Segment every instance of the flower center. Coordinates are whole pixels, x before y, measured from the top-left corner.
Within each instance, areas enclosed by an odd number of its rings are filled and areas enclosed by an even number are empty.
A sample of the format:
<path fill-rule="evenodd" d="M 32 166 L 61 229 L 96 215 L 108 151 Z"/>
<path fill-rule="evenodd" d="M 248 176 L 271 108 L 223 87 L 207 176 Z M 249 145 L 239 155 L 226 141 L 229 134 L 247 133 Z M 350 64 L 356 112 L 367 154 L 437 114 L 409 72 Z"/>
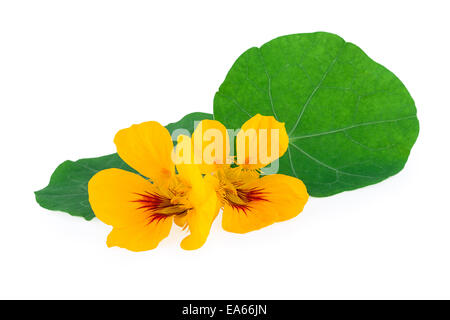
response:
<path fill-rule="evenodd" d="M 138 208 L 148 214 L 148 223 L 157 222 L 173 216 L 182 216 L 187 214 L 192 208 L 187 196 L 189 189 L 188 187 L 179 183 L 170 185 L 167 190 L 156 192 L 137 193 L 138 199 L 131 201 L 141 204 Z"/>
<path fill-rule="evenodd" d="M 242 189 L 238 188 L 233 192 L 226 192 L 223 198 L 226 203 L 238 211 L 241 211 L 246 214 L 252 207 L 252 203 L 259 201 L 268 201 L 262 189 L 255 188 L 247 189 Z"/>
<path fill-rule="evenodd" d="M 258 179 L 255 174 L 255 172 L 245 171 L 239 168 L 230 168 L 218 174 L 219 184 L 219 195 L 223 202 L 229 205 L 239 211 L 241 211 L 246 214 L 251 209 L 252 203 L 259 201 L 268 201 L 266 194 L 262 189 L 253 187 L 245 187 L 245 179 Z"/>

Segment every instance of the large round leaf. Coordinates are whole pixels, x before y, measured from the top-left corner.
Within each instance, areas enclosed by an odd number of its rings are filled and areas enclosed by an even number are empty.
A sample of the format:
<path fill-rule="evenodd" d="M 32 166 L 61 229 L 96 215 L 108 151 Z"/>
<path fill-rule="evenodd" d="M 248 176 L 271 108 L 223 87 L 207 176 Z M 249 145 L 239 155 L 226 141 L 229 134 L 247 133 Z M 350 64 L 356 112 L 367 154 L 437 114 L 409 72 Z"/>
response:
<path fill-rule="evenodd" d="M 399 172 L 404 166 L 419 132 L 419 126 L 414 102 L 404 85 L 393 73 L 371 59 L 358 47 L 333 34 L 321 32 L 317 33 L 288 35 L 275 39 L 258 48 L 252 48 L 243 53 L 232 67 L 214 99 L 214 117 L 229 128 L 237 129 L 254 114 L 271 115 L 285 123 L 290 139 L 288 152 L 280 159 L 280 172 L 303 179 L 311 196 L 327 196 L 377 183 Z"/>

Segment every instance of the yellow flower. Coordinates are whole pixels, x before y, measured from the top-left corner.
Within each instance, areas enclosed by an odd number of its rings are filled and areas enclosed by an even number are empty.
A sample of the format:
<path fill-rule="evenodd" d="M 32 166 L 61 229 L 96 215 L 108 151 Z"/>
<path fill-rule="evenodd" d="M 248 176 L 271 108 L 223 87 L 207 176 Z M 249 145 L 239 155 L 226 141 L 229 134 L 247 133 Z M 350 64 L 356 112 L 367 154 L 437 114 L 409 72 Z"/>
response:
<path fill-rule="evenodd" d="M 157 122 L 146 122 L 120 131 L 116 135 L 115 142 L 119 156 L 129 165 L 141 174 L 142 176 L 119 169 L 109 169 L 98 172 L 90 181 L 88 186 L 89 200 L 96 217 L 113 228 L 107 239 L 107 246 L 117 246 L 134 251 L 143 251 L 153 249 L 169 234 L 173 223 L 189 229 L 190 234 L 181 241 L 181 248 L 189 250 L 199 248 L 204 244 L 209 234 L 210 228 L 216 214 L 217 198 L 215 191 L 210 188 L 203 178 L 198 166 L 186 164 L 177 165 L 176 170 L 172 160 L 173 144 L 169 132 Z"/>
<path fill-rule="evenodd" d="M 237 153 L 237 164 L 246 169 L 259 169 L 268 165 L 283 155 L 287 150 L 289 142 L 289 138 L 285 128 L 284 123 L 278 122 L 273 116 L 264 116 L 257 114 L 242 125 L 241 129 L 238 134 L 236 139 Z"/>
<path fill-rule="evenodd" d="M 203 173 L 207 174 L 205 178 L 215 189 L 219 198 L 219 204 L 215 215 L 223 206 L 223 214 L 222 225 L 225 230 L 237 233 L 244 233 L 262 228 L 274 223 L 290 219 L 298 215 L 302 210 L 308 199 L 308 194 L 305 186 L 301 180 L 290 176 L 279 174 L 268 175 L 260 178 L 259 170 L 280 157 L 287 151 L 289 140 L 284 125 L 270 116 L 262 116 L 258 114 L 246 122 L 237 135 L 236 141 L 237 157 L 234 166 L 230 166 L 228 152 L 230 148 L 228 144 L 229 138 L 224 127 L 220 122 L 212 120 L 205 120 L 200 123 L 194 132 L 192 142 L 187 138 L 183 142 L 193 145 L 195 155 L 206 150 L 213 144 L 220 148 L 218 152 L 212 154 L 212 164 L 204 159 L 199 165 Z M 221 143 L 213 139 L 205 138 L 204 133 L 205 128 L 214 129 L 218 132 L 226 132 Z M 201 143 L 197 139 L 202 139 Z M 200 150 L 197 146 L 201 145 Z"/>

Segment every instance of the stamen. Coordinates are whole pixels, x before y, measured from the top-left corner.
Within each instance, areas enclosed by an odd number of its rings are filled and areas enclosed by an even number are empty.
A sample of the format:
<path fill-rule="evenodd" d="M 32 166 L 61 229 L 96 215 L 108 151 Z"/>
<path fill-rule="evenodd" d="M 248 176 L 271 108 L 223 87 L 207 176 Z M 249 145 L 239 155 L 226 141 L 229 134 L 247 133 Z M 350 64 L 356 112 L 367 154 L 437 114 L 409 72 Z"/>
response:
<path fill-rule="evenodd" d="M 142 205 L 137 208 L 145 211 L 143 212 L 149 213 L 148 218 L 148 225 L 154 222 L 159 223 L 159 221 L 164 220 L 169 217 L 177 215 L 183 215 L 187 213 L 189 209 L 179 203 L 173 204 L 170 198 L 160 195 L 156 193 L 145 192 L 145 194 L 135 193 L 141 198 L 131 201 Z"/>
<path fill-rule="evenodd" d="M 266 193 L 261 189 L 256 188 L 248 189 L 243 189 L 237 188 L 235 193 L 226 193 L 225 197 L 225 201 L 232 207 L 238 211 L 242 211 L 243 213 L 247 215 L 247 211 L 251 208 L 251 203 L 258 201 L 270 201 L 265 197 Z"/>

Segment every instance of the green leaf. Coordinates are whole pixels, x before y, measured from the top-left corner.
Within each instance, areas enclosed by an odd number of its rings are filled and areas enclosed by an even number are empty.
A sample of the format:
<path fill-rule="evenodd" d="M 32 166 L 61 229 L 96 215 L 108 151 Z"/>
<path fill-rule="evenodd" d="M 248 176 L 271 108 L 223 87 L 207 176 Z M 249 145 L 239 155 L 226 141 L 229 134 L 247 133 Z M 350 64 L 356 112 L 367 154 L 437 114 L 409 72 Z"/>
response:
<path fill-rule="evenodd" d="M 258 48 L 254 47 L 243 53 L 234 64 L 214 98 L 214 117 L 229 128 L 237 129 L 254 114 L 272 115 L 280 121 L 285 122 L 290 141 L 288 152 L 280 159 L 280 173 L 298 177 L 304 181 L 310 195 L 319 197 L 332 195 L 343 191 L 356 189 L 379 182 L 397 173 L 404 167 L 412 147 L 418 136 L 419 126 L 414 102 L 404 85 L 396 76 L 384 67 L 370 59 L 360 48 L 334 34 L 319 32 L 308 34 L 295 34 L 277 38 Z"/>
<path fill-rule="evenodd" d="M 92 220 L 95 216 L 90 206 L 88 198 L 88 183 L 93 175 L 102 170 L 110 168 L 117 168 L 129 171 L 133 171 L 127 164 L 126 166 L 117 153 L 96 158 L 82 159 L 74 162 L 68 160 L 59 165 L 52 175 L 48 186 L 39 191 L 35 192 L 36 200 L 42 207 L 52 210 L 63 211 L 75 216 L 79 216 L 83 217 L 87 220 Z"/>
<path fill-rule="evenodd" d="M 137 172 L 130 168 L 116 153 L 110 155 L 94 158 L 83 159 L 76 161 L 66 161 L 59 165 L 52 175 L 48 186 L 39 191 L 35 192 L 36 200 L 40 206 L 47 209 L 66 212 L 74 216 L 79 216 L 89 220 L 93 219 L 95 216 L 90 206 L 88 198 L 88 183 L 94 174 L 102 170 L 110 168 L 117 168 L 133 172 Z M 192 113 L 185 116 L 179 121 L 165 126 L 171 134 L 177 129 L 186 129 L 191 135 L 194 129 L 195 122 L 205 119 L 212 119 L 213 115 L 205 113 Z M 176 140 L 176 136 L 172 137 Z"/>

